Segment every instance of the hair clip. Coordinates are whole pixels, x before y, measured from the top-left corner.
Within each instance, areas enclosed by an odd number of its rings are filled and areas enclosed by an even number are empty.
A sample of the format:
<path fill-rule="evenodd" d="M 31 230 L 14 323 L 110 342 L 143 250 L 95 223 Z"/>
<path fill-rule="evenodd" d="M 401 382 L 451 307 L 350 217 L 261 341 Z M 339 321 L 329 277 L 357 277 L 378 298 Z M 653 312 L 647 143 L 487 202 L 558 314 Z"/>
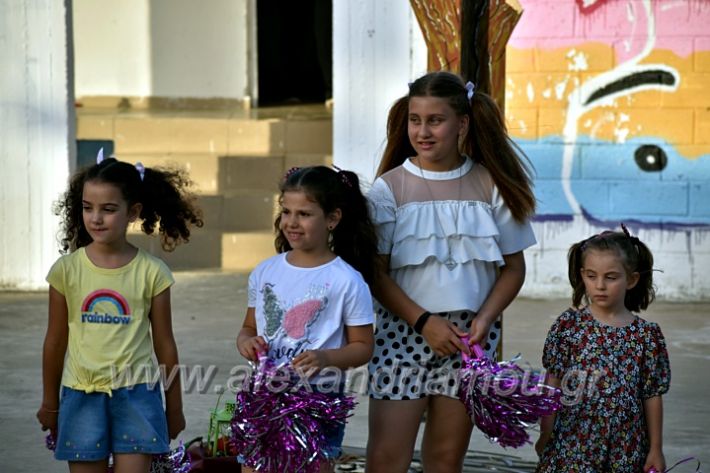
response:
<path fill-rule="evenodd" d="M 467 97 L 470 102 L 474 94 L 475 86 L 471 81 L 469 81 L 465 83 L 465 88 L 467 92 Z"/>
<path fill-rule="evenodd" d="M 140 162 L 136 162 L 135 167 L 136 169 L 139 173 L 141 181 L 143 181 L 145 176 L 145 169 L 144 165 Z"/>
<path fill-rule="evenodd" d="M 104 159 L 104 150 L 102 146 L 98 152 L 96 158 L 96 164 L 99 165 Z"/>
<path fill-rule="evenodd" d="M 337 173 L 340 177 L 342 182 L 350 188 L 354 187 L 353 186 L 352 183 L 346 174 L 344 170 L 333 164 L 332 166 L 337 172 Z"/>
<path fill-rule="evenodd" d="M 294 173 L 298 172 L 301 168 L 299 167 L 291 167 L 285 174 L 284 176 L 284 180 L 288 180 Z"/>

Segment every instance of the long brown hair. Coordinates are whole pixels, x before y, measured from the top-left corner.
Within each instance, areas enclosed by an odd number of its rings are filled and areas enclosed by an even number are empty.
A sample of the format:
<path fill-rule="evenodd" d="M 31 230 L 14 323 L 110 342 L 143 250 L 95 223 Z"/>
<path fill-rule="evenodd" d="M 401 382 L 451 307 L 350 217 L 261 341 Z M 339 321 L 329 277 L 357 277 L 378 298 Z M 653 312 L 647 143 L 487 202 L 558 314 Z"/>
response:
<path fill-rule="evenodd" d="M 461 78 L 451 72 L 433 72 L 420 77 L 410 85 L 409 94 L 397 100 L 390 110 L 387 122 L 387 144 L 377 172 L 377 177 L 400 165 L 408 158 L 416 154 L 408 136 L 409 98 L 427 96 L 445 98 L 458 116 L 469 116 L 469 128 L 464 140 L 462 151 L 486 167 L 516 221 L 521 222 L 534 213 L 536 202 L 532 187 L 531 171 L 532 167 L 524 153 L 510 138 L 500 109 L 491 97 L 481 92 L 475 92 L 469 102 L 467 91 Z"/>

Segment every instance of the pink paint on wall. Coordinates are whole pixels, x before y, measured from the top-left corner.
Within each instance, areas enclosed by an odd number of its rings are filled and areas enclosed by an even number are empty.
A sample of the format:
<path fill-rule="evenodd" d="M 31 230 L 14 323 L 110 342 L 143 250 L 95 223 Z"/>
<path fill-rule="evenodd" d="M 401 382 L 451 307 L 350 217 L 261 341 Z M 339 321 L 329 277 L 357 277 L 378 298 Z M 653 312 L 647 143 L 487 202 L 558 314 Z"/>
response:
<path fill-rule="evenodd" d="M 640 54 L 648 40 L 648 15 L 643 0 L 557 0 L 553 1 L 521 0 L 524 12 L 511 38 L 510 46 L 521 49 L 540 48 L 545 49 L 570 48 L 586 43 L 595 42 L 613 45 L 619 63 Z M 670 50 L 679 56 L 686 57 L 693 53 L 693 39 L 699 37 L 710 37 L 710 1 L 686 0 L 651 0 L 651 8 L 654 19 L 655 32 L 654 49 Z"/>

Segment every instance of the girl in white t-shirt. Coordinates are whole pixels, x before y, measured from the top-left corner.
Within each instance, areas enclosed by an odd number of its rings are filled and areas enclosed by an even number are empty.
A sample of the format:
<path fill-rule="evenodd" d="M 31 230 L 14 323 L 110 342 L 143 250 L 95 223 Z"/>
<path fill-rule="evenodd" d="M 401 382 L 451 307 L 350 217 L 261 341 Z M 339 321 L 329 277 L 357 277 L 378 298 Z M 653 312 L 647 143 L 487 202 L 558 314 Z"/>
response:
<path fill-rule="evenodd" d="M 378 301 L 375 351 L 370 366 L 369 434 L 367 460 L 369 473 L 408 471 L 422 414 L 427 411 L 422 453 L 425 471 L 461 471 L 463 459 L 473 426 L 462 403 L 456 398 L 457 372 L 461 365 L 460 351 L 469 352 L 459 338 L 468 333 L 472 343 L 480 343 L 489 354 L 494 354 L 500 335 L 500 315 L 517 294 L 525 278 L 524 249 L 536 243 L 528 218 L 536 208 L 529 173 L 507 134 L 501 112 L 493 100 L 448 71 L 425 74 L 410 85 L 409 94 L 397 101 L 389 112 L 387 146 L 370 194 L 379 240 L 379 253 L 383 256 L 388 273 L 379 278 L 372 291 Z"/>
<path fill-rule="evenodd" d="M 375 231 L 369 215 L 367 201 L 360 190 L 357 176 L 351 172 L 318 166 L 290 169 L 281 185 L 280 212 L 275 223 L 277 235 L 275 244 L 279 254 L 260 263 L 250 275 L 246 318 L 237 339 L 237 347 L 242 356 L 254 362 L 262 352 L 277 363 L 290 361 L 293 367 L 304 372 L 315 387 L 331 391 L 344 383 L 344 370 L 361 365 L 370 359 L 373 348 L 373 305 L 368 285 L 374 280 L 377 245 Z M 328 433 L 327 457 L 331 460 L 339 455 L 344 429 Z M 321 463 L 321 471 L 333 471 L 332 460 Z M 319 380 L 328 385 L 320 387 Z M 244 471 L 254 471 L 243 466 Z"/>

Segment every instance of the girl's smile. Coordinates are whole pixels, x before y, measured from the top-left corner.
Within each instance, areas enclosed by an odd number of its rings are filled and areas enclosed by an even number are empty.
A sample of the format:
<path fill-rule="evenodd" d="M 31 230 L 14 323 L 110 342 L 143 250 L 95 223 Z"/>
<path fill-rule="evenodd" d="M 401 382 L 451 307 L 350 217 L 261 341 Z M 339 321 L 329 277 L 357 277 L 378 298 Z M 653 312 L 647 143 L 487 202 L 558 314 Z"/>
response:
<path fill-rule="evenodd" d="M 299 253 L 311 254 L 315 256 L 319 256 L 330 252 L 328 241 L 329 232 L 337 226 L 339 212 L 326 216 L 318 203 L 311 201 L 305 193 L 300 191 L 285 191 L 281 200 L 281 212 L 280 229 L 294 252 Z"/>
<path fill-rule="evenodd" d="M 122 244 L 125 240 L 126 231 L 129 223 L 135 220 L 139 211 L 140 204 L 129 209 L 128 204 L 123 197 L 120 189 L 115 185 L 97 181 L 86 181 L 82 196 L 83 218 L 84 226 L 95 243 L 109 245 Z"/>
<path fill-rule="evenodd" d="M 460 162 L 458 143 L 459 137 L 468 129 L 468 116 L 458 116 L 454 110 L 445 99 L 431 96 L 416 96 L 409 99 L 408 133 L 409 139 L 419 158 L 419 163 L 423 169 L 434 171 L 445 171 L 455 168 Z"/>

